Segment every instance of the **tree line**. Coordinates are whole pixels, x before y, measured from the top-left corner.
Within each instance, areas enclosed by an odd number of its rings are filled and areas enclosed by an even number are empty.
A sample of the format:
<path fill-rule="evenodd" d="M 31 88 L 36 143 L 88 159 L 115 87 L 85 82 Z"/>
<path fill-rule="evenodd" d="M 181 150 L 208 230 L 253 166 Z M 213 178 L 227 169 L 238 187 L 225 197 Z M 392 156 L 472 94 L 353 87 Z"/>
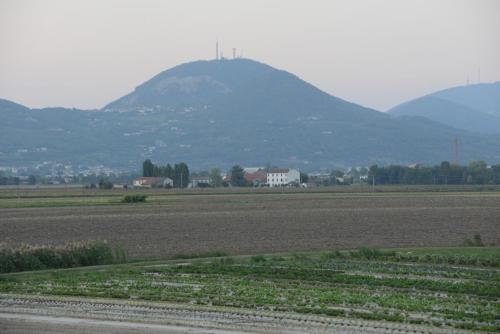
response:
<path fill-rule="evenodd" d="M 368 177 L 368 182 L 378 184 L 396 184 L 419 185 L 426 185 L 435 184 L 444 185 L 448 184 L 452 185 L 475 184 L 500 184 L 500 165 L 495 165 L 489 166 L 483 161 L 472 161 L 466 166 L 461 166 L 445 161 L 439 165 L 431 166 L 420 166 L 410 167 L 397 165 L 393 165 L 381 167 L 374 165 L 370 167 Z"/>
<path fill-rule="evenodd" d="M 188 186 L 190 174 L 189 169 L 187 164 L 183 162 L 176 164 L 172 165 L 168 164 L 164 166 L 153 164 L 149 158 L 143 162 L 142 175 L 144 177 L 165 177 L 169 178 L 173 180 L 173 186 L 176 188 L 184 188 Z"/>

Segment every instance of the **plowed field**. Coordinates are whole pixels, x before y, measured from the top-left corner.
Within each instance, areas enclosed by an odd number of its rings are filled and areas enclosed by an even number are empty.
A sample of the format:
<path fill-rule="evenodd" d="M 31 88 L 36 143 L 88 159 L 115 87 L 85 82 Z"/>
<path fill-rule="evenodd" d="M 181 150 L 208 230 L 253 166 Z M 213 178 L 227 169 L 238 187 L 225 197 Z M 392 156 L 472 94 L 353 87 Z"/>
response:
<path fill-rule="evenodd" d="M 355 248 L 363 246 L 384 247 L 419 246 L 452 246 L 461 244 L 478 232 L 485 244 L 500 244 L 500 195 L 497 191 L 476 193 L 394 193 L 370 194 L 314 193 L 222 194 L 164 195 L 150 196 L 146 204 L 83 205 L 0 209 L 0 242 L 39 244 L 62 244 L 69 241 L 86 240 L 106 240 L 113 245 L 123 245 L 131 258 L 166 257 L 184 253 L 222 251 L 232 254 L 248 254 L 295 251 L 308 251 Z"/>

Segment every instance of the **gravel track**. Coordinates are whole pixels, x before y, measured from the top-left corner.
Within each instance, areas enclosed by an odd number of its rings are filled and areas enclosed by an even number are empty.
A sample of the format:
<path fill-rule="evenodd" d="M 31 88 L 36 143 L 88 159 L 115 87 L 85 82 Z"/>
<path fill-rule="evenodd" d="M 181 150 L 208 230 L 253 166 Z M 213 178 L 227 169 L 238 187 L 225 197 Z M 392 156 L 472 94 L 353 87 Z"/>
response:
<path fill-rule="evenodd" d="M 91 333 L 98 329 L 99 333 L 210 333 L 218 334 L 231 333 L 340 333 L 348 334 L 363 333 L 409 333 L 420 334 L 471 333 L 455 329 L 439 328 L 386 322 L 356 320 L 310 315 L 266 311 L 264 312 L 215 307 L 214 308 L 188 305 L 88 299 L 31 297 L 8 295 L 0 295 L 0 332 L 5 333 Z"/>
<path fill-rule="evenodd" d="M 415 195 L 387 194 L 371 196 L 344 196 L 325 194 L 304 194 L 180 196 L 164 203 L 159 204 L 8 209 L 0 209 L 0 242 L 38 244 L 61 244 L 71 241 L 105 239 L 113 245 L 123 245 L 131 258 L 166 257 L 182 253 L 206 252 L 218 250 L 234 254 L 245 254 L 354 248 L 362 246 L 385 247 L 420 246 L 457 246 L 477 232 L 486 244 L 500 244 L 500 196 L 448 194 L 421 194 Z"/>

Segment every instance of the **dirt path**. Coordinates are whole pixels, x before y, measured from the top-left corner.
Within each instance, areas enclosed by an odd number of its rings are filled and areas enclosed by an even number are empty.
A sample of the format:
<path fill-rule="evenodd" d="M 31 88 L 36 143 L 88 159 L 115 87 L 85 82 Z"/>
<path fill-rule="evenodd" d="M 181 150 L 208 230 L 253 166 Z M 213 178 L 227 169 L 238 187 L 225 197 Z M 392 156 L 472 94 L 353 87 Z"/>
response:
<path fill-rule="evenodd" d="M 467 333 L 455 329 L 433 328 L 395 323 L 367 321 L 289 313 L 199 306 L 161 303 L 153 303 L 98 299 L 54 298 L 19 296 L 5 294 L 0 296 L 0 333 L 68 333 L 72 334 L 93 333 L 169 333 L 176 334 L 193 333 L 232 334 L 247 333 L 339 333 L 345 334 L 366 333 L 412 333 L 416 334 L 441 333 Z"/>
<path fill-rule="evenodd" d="M 147 334 L 165 333 L 174 334 L 184 334 L 188 333 L 193 334 L 242 334 L 245 332 L 241 332 L 218 330 L 210 330 L 198 328 L 180 326 L 137 323 L 118 321 L 94 320 L 90 319 L 62 317 L 44 316 L 39 316 L 28 314 L 0 314 L 0 329 L 1 333 L 10 334 L 32 333 L 47 334 L 74 334 L 93 333 L 116 334 L 142 333 Z"/>

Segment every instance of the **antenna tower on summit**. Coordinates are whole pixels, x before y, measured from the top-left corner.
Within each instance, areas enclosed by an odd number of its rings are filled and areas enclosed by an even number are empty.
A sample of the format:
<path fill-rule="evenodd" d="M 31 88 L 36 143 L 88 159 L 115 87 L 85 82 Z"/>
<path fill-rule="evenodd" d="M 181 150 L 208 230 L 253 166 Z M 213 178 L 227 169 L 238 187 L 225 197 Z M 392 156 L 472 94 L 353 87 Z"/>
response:
<path fill-rule="evenodd" d="M 216 55 L 215 59 L 218 60 L 219 60 L 219 47 L 218 38 L 216 41 Z"/>

